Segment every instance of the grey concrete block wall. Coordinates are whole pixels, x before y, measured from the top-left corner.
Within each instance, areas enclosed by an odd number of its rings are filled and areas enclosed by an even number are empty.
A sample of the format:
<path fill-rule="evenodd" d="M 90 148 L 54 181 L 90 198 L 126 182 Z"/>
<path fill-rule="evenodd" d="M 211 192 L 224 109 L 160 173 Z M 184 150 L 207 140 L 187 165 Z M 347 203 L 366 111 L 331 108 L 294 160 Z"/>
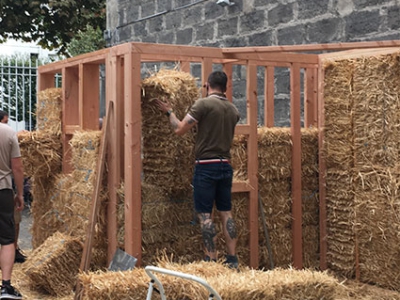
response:
<path fill-rule="evenodd" d="M 279 45 L 381 40 L 400 39 L 400 0 L 231 0 L 236 5 L 224 7 L 217 5 L 215 0 L 107 0 L 107 30 L 109 34 L 108 45 L 110 46 L 132 41 L 218 47 L 233 47 Z M 288 117 L 289 99 L 287 93 L 289 89 L 288 72 L 284 70 L 278 70 L 276 76 L 275 99 L 275 124 L 280 127 L 289 125 Z M 245 87 L 245 67 L 237 67 L 234 74 L 234 100 L 238 107 L 244 109 Z M 263 117 L 261 112 L 259 123 L 263 123 Z M 264 99 L 260 96 L 260 108 Z"/>

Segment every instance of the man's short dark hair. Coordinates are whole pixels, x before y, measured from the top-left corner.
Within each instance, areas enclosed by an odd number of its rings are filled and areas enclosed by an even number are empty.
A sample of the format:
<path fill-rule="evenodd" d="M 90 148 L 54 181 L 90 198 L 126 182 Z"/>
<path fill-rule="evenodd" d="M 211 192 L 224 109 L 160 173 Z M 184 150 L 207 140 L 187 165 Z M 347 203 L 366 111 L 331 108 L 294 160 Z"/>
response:
<path fill-rule="evenodd" d="M 209 86 L 213 89 L 218 89 L 223 93 L 225 93 L 227 88 L 227 80 L 228 82 L 227 75 L 222 71 L 215 71 L 211 73 L 208 78 L 208 82 Z"/>
<path fill-rule="evenodd" d="M 0 123 L 2 121 L 4 117 L 8 116 L 8 113 L 2 110 L 0 110 Z"/>

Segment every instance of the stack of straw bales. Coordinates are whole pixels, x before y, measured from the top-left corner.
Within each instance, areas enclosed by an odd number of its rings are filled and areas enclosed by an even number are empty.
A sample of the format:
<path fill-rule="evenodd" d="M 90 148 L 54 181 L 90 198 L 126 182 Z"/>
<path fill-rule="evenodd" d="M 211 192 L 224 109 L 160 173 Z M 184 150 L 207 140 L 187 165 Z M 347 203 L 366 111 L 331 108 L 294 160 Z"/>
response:
<path fill-rule="evenodd" d="M 61 297 L 70 294 L 74 287 L 78 273 L 80 260 L 76 258 L 81 257 L 83 249 L 82 243 L 77 239 L 57 232 L 46 240 L 42 245 L 35 249 L 24 264 L 23 268 L 29 279 L 29 285 L 34 290 L 43 291 L 54 296 Z"/>
<path fill-rule="evenodd" d="M 61 112 L 62 90 L 58 88 L 51 88 L 38 93 L 37 120 L 37 126 L 38 130 L 34 132 L 20 132 L 19 137 L 26 177 L 31 177 L 33 201 L 31 209 L 31 213 L 33 217 L 32 232 L 32 244 L 34 248 L 38 247 L 51 233 L 47 233 L 47 222 L 44 216 L 51 207 L 51 203 L 50 199 L 55 178 L 61 169 Z"/>
<path fill-rule="evenodd" d="M 220 295 L 224 299 L 238 300 L 247 299 L 335 299 L 335 290 L 339 285 L 337 280 L 323 273 L 309 271 L 287 270 L 278 270 L 265 272 L 246 269 L 236 272 L 216 263 L 198 262 L 184 265 L 161 261 L 157 266 L 163 268 L 197 276 L 206 280 Z M 119 298 L 142 299 L 146 297 L 150 279 L 145 273 L 144 269 L 139 268 L 131 271 L 112 273 L 89 273 L 78 275 L 83 287 L 83 299 L 110 299 Z M 175 299 L 206 299 L 209 295 L 204 287 L 191 281 L 171 276 L 156 274 L 162 283 L 168 298 Z"/>
<path fill-rule="evenodd" d="M 195 100 L 199 97 L 199 91 L 196 83 L 196 79 L 188 73 L 165 69 L 162 69 L 157 73 L 143 80 L 142 85 L 143 94 L 142 101 L 142 125 L 143 147 L 143 168 L 144 182 L 158 187 L 160 195 L 164 195 L 168 197 L 180 197 L 187 194 L 190 189 L 191 179 L 193 170 L 194 152 L 194 136 L 193 132 L 189 132 L 182 137 L 177 136 L 174 132 L 166 116 L 155 106 L 154 99 L 169 101 L 177 117 L 182 120 Z"/>
<path fill-rule="evenodd" d="M 340 273 L 350 276 L 354 275 L 358 267 L 362 281 L 377 284 L 384 287 L 400 290 L 400 286 L 396 280 L 400 275 L 398 268 L 400 261 L 398 253 L 399 238 L 398 233 L 400 225 L 399 217 L 400 199 L 398 194 L 399 170 L 399 150 L 400 133 L 399 129 L 400 117 L 399 113 L 400 95 L 399 81 L 400 67 L 400 53 L 393 51 L 387 54 L 348 58 L 331 62 L 325 66 L 325 105 L 326 119 L 324 152 L 327 164 L 328 249 L 328 260 L 330 267 Z"/>

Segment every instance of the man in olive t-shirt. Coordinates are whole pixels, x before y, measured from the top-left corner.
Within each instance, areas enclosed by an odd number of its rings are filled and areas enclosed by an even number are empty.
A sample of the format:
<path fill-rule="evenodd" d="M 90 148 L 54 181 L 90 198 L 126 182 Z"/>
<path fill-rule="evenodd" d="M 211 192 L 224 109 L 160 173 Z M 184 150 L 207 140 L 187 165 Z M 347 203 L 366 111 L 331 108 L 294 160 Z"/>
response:
<path fill-rule="evenodd" d="M 17 136 L 14 130 L 7 125 L 0 122 L 0 211 L 0 259 L 2 274 L 1 295 L 1 299 L 22 299 L 21 295 L 11 284 L 11 277 L 15 254 L 15 243 L 14 209 L 15 205 L 20 212 L 24 208 L 23 193 L 23 166 Z M 14 179 L 17 189 L 17 194 L 14 199 L 12 187 L 12 175 L 14 175 Z"/>
<path fill-rule="evenodd" d="M 206 254 L 205 261 L 217 261 L 216 240 L 216 229 L 212 217 L 212 211 L 214 203 L 221 216 L 227 248 L 227 254 L 225 264 L 232 268 L 238 268 L 238 259 L 236 255 L 237 232 L 235 223 L 232 215 L 231 194 L 233 171 L 229 161 L 231 148 L 235 127 L 240 118 L 238 111 L 234 105 L 226 98 L 227 77 L 225 73 L 220 71 L 215 71 L 210 74 L 206 85 L 208 96 L 196 101 L 182 121 L 177 118 L 168 102 L 157 100 L 156 104 L 167 115 L 175 133 L 179 135 L 183 135 L 196 125 L 198 127 L 195 146 L 196 164 L 193 180 L 195 209 L 199 217 Z"/>

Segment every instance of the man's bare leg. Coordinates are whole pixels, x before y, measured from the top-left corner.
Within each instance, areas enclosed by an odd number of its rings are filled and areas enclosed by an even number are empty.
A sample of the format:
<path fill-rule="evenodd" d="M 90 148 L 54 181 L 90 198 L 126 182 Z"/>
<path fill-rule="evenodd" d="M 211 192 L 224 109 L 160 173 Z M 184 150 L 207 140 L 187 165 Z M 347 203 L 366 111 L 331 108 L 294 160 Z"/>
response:
<path fill-rule="evenodd" d="M 0 260 L 2 275 L 2 280 L 10 280 L 14 263 L 15 255 L 15 246 L 13 242 L 12 244 L 6 245 L 2 245 L 0 251 Z"/>
<path fill-rule="evenodd" d="M 203 241 L 205 248 L 206 255 L 208 255 L 211 259 L 216 260 L 217 256 L 216 245 L 216 229 L 210 213 L 200 213 L 198 214 L 201 227 Z"/>
<path fill-rule="evenodd" d="M 220 211 L 220 215 L 222 220 L 224 236 L 225 236 L 226 243 L 228 254 L 233 256 L 236 255 L 236 246 L 238 238 L 237 235 L 237 231 L 235 222 L 232 215 L 231 211 Z"/>

